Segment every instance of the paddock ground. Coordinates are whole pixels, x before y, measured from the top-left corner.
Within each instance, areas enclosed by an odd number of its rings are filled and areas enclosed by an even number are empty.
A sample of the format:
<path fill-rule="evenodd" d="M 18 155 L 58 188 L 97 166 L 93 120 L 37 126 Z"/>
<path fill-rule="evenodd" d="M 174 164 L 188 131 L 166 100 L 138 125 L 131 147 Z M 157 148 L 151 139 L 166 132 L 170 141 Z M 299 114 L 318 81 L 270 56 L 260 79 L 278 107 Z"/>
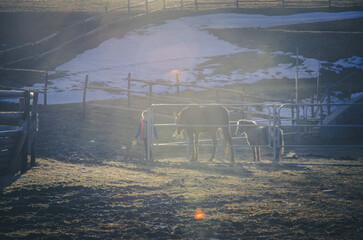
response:
<path fill-rule="evenodd" d="M 135 134 L 138 120 L 146 102 L 131 104 L 136 111 L 114 108 L 127 105 L 113 100 L 97 103 L 88 103 L 85 119 L 81 118 L 81 104 L 39 106 L 40 126 L 37 142 L 37 165 L 25 174 L 1 178 L 0 211 L 0 239 L 209 239 L 361 239 L 363 218 L 362 187 L 362 150 L 357 149 L 353 151 L 329 149 L 315 150 L 305 149 L 288 151 L 283 164 L 272 165 L 270 153 L 264 153 L 262 163 L 252 163 L 249 154 L 238 152 L 235 167 L 220 156 L 212 164 L 207 161 L 208 154 L 204 151 L 200 163 L 190 163 L 185 157 L 184 150 L 161 148 L 155 149 L 155 163 L 144 162 L 142 147 L 134 152 L 128 150 Z M 202 220 L 195 220 L 193 216 L 197 208 L 201 208 L 207 216 Z M 351 51 L 362 52 L 360 45 L 348 44 Z M 257 85 L 248 89 L 251 93 L 260 92 Z M 190 98 L 194 99 L 196 93 L 190 92 Z M 279 88 L 276 94 L 282 94 Z"/>
<path fill-rule="evenodd" d="M 66 162 L 50 158 L 38 159 L 38 165 L 22 176 L 2 177 L 2 193 L 0 197 L 0 239 L 144 239 L 148 238 L 161 239 L 327 239 L 360 239 L 362 232 L 362 216 L 363 182 L 361 161 L 312 158 L 305 158 L 285 160 L 284 164 L 274 165 L 266 160 L 257 164 L 246 161 L 239 161 L 232 168 L 228 161 L 220 160 L 210 163 L 205 158 L 196 163 L 191 163 L 185 158 L 156 159 L 153 163 L 135 158 L 121 158 L 107 161 L 97 162 L 80 159 L 76 162 Z M 201 220 L 194 220 L 194 214 L 197 208 L 201 208 L 207 216 Z"/>

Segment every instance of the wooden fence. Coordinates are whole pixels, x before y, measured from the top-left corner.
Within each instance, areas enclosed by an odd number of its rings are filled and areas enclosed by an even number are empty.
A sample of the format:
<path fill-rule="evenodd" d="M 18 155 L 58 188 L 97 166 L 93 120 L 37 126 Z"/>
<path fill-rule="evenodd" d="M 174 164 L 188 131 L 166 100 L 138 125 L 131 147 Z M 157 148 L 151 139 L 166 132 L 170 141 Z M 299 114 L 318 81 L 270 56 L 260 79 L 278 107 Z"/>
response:
<path fill-rule="evenodd" d="M 125 79 L 127 82 L 127 88 L 106 87 L 96 86 L 89 84 L 89 78 L 86 74 L 83 92 L 83 106 L 82 115 L 84 119 L 87 99 L 87 89 L 92 89 L 105 91 L 118 94 L 127 93 L 127 108 L 132 107 L 132 98 L 145 98 L 145 106 L 150 106 L 155 101 L 169 103 L 171 102 L 176 103 L 191 103 L 191 99 L 189 98 L 180 96 L 181 91 L 181 87 L 189 89 L 199 89 L 213 91 L 215 92 L 214 98 L 193 98 L 192 101 L 200 103 L 238 103 L 245 102 L 247 99 L 253 102 L 262 102 L 266 101 L 273 102 L 290 103 L 283 100 L 256 96 L 247 94 L 242 89 L 241 91 L 232 89 L 223 88 L 181 83 L 180 84 L 178 74 L 176 74 L 176 79 L 175 83 L 137 79 L 135 78 L 131 78 L 131 74 L 129 74 Z M 157 95 L 153 91 L 153 86 L 168 86 L 176 89 L 176 96 Z M 143 83 L 144 87 L 148 87 L 147 91 L 140 90 L 140 85 L 137 90 L 135 89 L 131 89 L 132 82 L 136 82 Z M 220 97 L 222 92 L 226 92 L 229 96 L 234 95 L 240 99 L 234 101 L 230 99 L 224 99 Z M 263 114 L 256 114 L 262 116 Z"/>
<path fill-rule="evenodd" d="M 39 93 L 43 94 L 44 98 L 43 103 L 45 105 L 47 105 L 47 96 L 48 88 L 49 72 L 48 71 L 33 69 L 27 69 L 9 68 L 1 68 L 0 71 L 1 74 L 0 77 L 6 78 L 3 76 L 6 75 L 6 72 L 13 72 L 30 73 L 34 73 L 42 75 L 44 86 L 42 90 L 37 90 L 37 93 Z M 0 85 L 0 89 L 7 89 L 18 90 L 23 91 L 21 90 L 30 91 L 32 90 L 28 90 L 24 87 L 25 88 L 17 88 L 19 89 L 10 86 L 6 86 Z"/>
<path fill-rule="evenodd" d="M 204 0 L 128 0 L 125 6 L 109 10 L 105 7 L 105 12 L 74 23 L 42 39 L 3 49 L 0 52 L 0 65 L 3 67 L 26 67 L 33 66 L 42 59 L 49 56 L 56 58 L 62 56 L 64 50 L 73 44 L 77 44 L 81 43 L 95 35 L 99 34 L 113 26 L 118 28 L 121 23 L 127 26 L 134 19 L 141 16 L 156 12 L 179 10 L 190 10 L 195 11 L 225 8 L 293 8 L 342 7 L 363 6 L 363 0 L 272 0 L 227 0 L 223 1 L 219 0 L 214 1 Z"/>
<path fill-rule="evenodd" d="M 18 172 L 20 170 L 23 174 L 28 168 L 28 155 L 30 151 L 31 159 L 30 166 L 35 165 L 35 141 L 38 128 L 38 118 L 37 109 L 38 93 L 34 92 L 13 90 L 0 90 L 0 160 L 0 174 L 9 174 Z"/>

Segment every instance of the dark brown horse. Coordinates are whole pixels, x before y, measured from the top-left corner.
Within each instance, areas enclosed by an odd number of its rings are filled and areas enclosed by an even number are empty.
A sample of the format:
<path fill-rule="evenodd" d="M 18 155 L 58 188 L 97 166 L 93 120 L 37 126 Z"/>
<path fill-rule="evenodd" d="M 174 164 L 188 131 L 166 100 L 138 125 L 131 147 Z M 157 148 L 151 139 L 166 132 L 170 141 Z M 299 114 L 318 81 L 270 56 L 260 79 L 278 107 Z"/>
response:
<path fill-rule="evenodd" d="M 175 121 L 177 125 L 176 131 L 173 136 L 181 135 L 184 129 L 186 131 L 189 141 L 193 146 L 191 161 L 197 161 L 199 156 L 199 138 L 201 133 L 205 133 L 209 134 L 212 140 L 213 147 L 211 156 L 210 161 L 214 161 L 216 153 L 217 137 L 217 130 L 221 128 L 225 139 L 228 143 L 230 147 L 231 151 L 231 161 L 234 162 L 234 155 L 232 139 L 229 122 L 231 117 L 227 108 L 223 106 L 214 105 L 202 106 L 192 105 L 186 107 L 181 111 L 177 115 L 175 112 Z M 184 126 L 189 125 L 191 126 Z"/>

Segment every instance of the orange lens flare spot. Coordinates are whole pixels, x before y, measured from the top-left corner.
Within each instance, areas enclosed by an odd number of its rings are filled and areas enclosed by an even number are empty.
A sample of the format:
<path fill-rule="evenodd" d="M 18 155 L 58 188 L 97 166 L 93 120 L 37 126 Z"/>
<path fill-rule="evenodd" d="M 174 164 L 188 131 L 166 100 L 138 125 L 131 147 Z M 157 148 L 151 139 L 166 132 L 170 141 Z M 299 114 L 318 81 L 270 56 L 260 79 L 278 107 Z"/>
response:
<path fill-rule="evenodd" d="M 205 218 L 206 215 L 205 214 L 200 208 L 197 208 L 196 212 L 194 216 L 195 219 L 198 220 Z"/>

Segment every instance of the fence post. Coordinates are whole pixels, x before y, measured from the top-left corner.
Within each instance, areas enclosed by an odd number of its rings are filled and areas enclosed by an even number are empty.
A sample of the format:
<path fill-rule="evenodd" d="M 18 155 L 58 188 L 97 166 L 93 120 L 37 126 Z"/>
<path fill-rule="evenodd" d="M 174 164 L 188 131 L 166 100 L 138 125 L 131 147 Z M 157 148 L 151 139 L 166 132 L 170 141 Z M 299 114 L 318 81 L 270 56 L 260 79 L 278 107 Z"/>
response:
<path fill-rule="evenodd" d="M 148 0 L 145 0 L 145 4 L 146 12 L 147 14 L 149 12 L 148 5 Z"/>
<path fill-rule="evenodd" d="M 127 76 L 128 84 L 128 94 L 127 92 L 128 100 L 128 107 L 130 107 L 131 103 L 131 92 L 130 94 L 131 86 L 131 78 L 130 80 L 131 76 L 131 73 L 128 73 L 128 78 Z"/>
<path fill-rule="evenodd" d="M 176 82 L 177 92 L 177 96 L 181 95 L 180 94 L 179 81 L 179 74 L 180 73 L 176 72 Z"/>
<path fill-rule="evenodd" d="M 152 134 L 153 130 L 152 132 L 152 117 L 151 110 L 152 112 L 152 107 L 151 105 L 147 112 L 147 145 L 146 150 L 147 148 L 146 159 L 147 161 L 151 160 L 151 150 L 152 136 L 153 138 Z"/>
<path fill-rule="evenodd" d="M 85 113 L 86 101 L 86 93 L 88 85 L 88 75 L 86 75 L 85 80 L 85 82 L 83 91 L 83 95 L 82 110 L 82 119 L 86 118 L 85 117 Z"/>
<path fill-rule="evenodd" d="M 165 12 L 166 8 L 166 2 L 167 1 L 163 0 L 163 9 Z"/>
<path fill-rule="evenodd" d="M 30 123 L 30 92 L 26 91 L 25 96 L 25 107 L 24 111 L 25 115 L 25 122 L 26 128 L 25 126 L 26 131 L 24 134 L 26 135 L 22 148 L 21 160 L 20 167 L 21 173 L 25 173 L 27 170 L 28 166 L 28 157 L 29 143 Z"/>
<path fill-rule="evenodd" d="M 220 91 L 216 90 L 216 103 L 219 103 L 219 92 Z"/>
<path fill-rule="evenodd" d="M 236 0 L 236 8 L 239 8 L 239 0 Z"/>
<path fill-rule="evenodd" d="M 295 121 L 294 118 L 295 117 L 294 104 L 293 106 L 294 102 L 292 98 L 291 103 L 292 101 L 291 110 L 291 123 L 293 126 Z"/>
<path fill-rule="evenodd" d="M 35 133 L 32 141 L 31 148 L 31 166 L 35 166 L 36 164 L 35 146 L 36 142 L 36 133 L 38 130 L 38 122 L 37 109 L 38 97 L 38 93 L 36 92 L 35 91 L 33 96 L 32 111 L 32 119 L 33 117 L 35 122 L 36 120 L 36 125 L 34 131 Z"/>
<path fill-rule="evenodd" d="M 285 2 L 286 1 L 282 0 L 282 8 L 285 8 Z"/>
<path fill-rule="evenodd" d="M 198 10 L 198 0 L 195 0 L 195 8 L 197 12 Z"/>
<path fill-rule="evenodd" d="M 276 148 L 277 148 L 276 143 L 276 134 L 277 136 L 276 132 L 277 128 L 276 130 L 277 119 L 276 106 L 275 104 L 273 107 L 273 124 L 272 128 L 273 132 L 273 163 L 275 164 L 277 163 L 277 159 Z"/>
<path fill-rule="evenodd" d="M 153 104 L 152 103 L 152 83 L 149 83 L 149 105 Z"/>
<path fill-rule="evenodd" d="M 300 111 L 299 106 L 300 105 L 296 104 L 296 117 L 297 133 L 297 143 L 300 143 Z"/>
<path fill-rule="evenodd" d="M 328 0 L 328 6 L 330 9 L 331 5 L 331 0 Z"/>
<path fill-rule="evenodd" d="M 299 74 L 299 70 L 298 66 L 299 66 L 298 48 L 296 48 L 296 68 L 295 85 L 295 94 L 296 104 L 300 103 L 299 102 L 299 77 L 298 72 Z"/>
<path fill-rule="evenodd" d="M 180 0 L 180 9 L 182 12 L 183 8 L 183 0 Z"/>
<path fill-rule="evenodd" d="M 311 100 L 311 105 L 312 103 L 311 110 L 311 115 L 313 118 L 315 114 L 314 109 L 314 95 L 312 95 Z"/>
<path fill-rule="evenodd" d="M 44 106 L 48 105 L 47 104 L 47 94 L 48 80 L 48 71 L 46 71 L 45 75 L 45 79 L 44 94 Z"/>

